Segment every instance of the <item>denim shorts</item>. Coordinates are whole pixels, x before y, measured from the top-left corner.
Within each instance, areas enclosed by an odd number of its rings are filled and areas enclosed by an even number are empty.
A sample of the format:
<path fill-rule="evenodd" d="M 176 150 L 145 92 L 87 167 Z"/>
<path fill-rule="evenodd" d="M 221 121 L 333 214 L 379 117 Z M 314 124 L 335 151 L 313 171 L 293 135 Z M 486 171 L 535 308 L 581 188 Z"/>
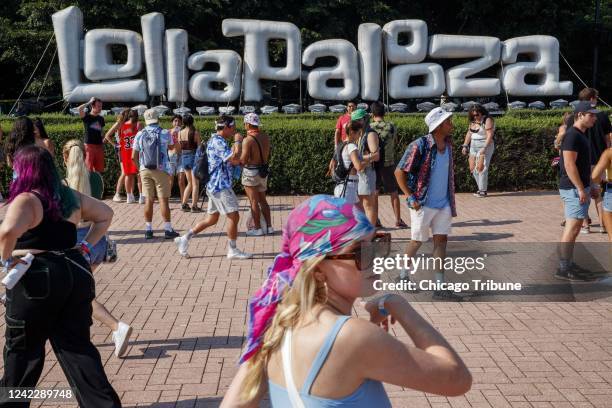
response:
<path fill-rule="evenodd" d="M 604 192 L 603 203 L 603 207 L 604 211 L 608 212 L 612 212 L 612 184 L 608 182 L 608 186 L 605 193 Z"/>
<path fill-rule="evenodd" d="M 584 219 L 588 217 L 588 210 L 590 202 L 590 187 L 585 188 L 585 192 L 587 196 L 587 199 L 584 204 L 580 204 L 579 200 L 578 189 L 561 189 L 559 190 L 561 198 L 564 204 L 565 219 Z"/>
<path fill-rule="evenodd" d="M 186 170 L 192 170 L 194 166 L 195 156 L 195 151 L 191 150 L 192 151 L 183 151 L 181 154 L 180 163 L 178 167 L 180 172 L 182 172 Z"/>
<path fill-rule="evenodd" d="M 103 262 L 105 258 L 107 250 L 107 241 L 106 236 L 103 236 L 93 247 L 91 255 L 91 263 L 94 265 L 99 264 Z M 89 231 L 91 227 L 89 226 L 77 228 L 77 242 L 82 241 Z"/>
<path fill-rule="evenodd" d="M 179 171 L 180 163 L 180 159 L 179 161 L 180 156 L 177 154 L 173 154 L 168 156 L 170 171 L 170 175 L 172 176 L 176 175 Z"/>

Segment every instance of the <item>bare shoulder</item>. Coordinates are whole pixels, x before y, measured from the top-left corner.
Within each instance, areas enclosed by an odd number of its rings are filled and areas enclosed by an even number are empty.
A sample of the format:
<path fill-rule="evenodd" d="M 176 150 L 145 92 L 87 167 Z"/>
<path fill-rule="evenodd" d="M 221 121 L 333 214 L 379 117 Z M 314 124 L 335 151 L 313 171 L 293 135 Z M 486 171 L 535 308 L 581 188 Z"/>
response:
<path fill-rule="evenodd" d="M 367 352 L 375 344 L 380 345 L 380 341 L 391 336 L 382 329 L 374 324 L 364 319 L 353 317 L 352 316 L 344 325 L 338 337 L 339 340 L 343 347 L 349 348 L 353 351 Z"/>

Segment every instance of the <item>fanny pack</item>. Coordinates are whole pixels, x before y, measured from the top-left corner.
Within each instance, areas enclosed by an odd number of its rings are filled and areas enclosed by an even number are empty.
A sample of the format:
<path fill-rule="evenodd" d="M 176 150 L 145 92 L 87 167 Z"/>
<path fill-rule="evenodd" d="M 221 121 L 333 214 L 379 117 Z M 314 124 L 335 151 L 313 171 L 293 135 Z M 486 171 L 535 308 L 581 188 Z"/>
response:
<path fill-rule="evenodd" d="M 263 178 L 265 178 L 269 176 L 269 165 L 266 163 L 263 164 L 255 166 L 245 166 L 246 169 L 256 169 L 259 171 L 259 175 Z M 263 154 L 261 146 L 259 142 L 256 137 L 249 135 L 246 136 L 254 137 L 253 138 L 257 144 L 260 153 L 260 157 L 263 162 Z"/>

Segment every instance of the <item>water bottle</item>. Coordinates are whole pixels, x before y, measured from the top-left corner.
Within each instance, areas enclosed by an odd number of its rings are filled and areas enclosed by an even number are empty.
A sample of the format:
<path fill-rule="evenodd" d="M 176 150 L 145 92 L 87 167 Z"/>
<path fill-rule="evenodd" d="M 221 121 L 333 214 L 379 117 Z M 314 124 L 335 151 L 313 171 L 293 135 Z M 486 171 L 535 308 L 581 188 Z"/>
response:
<path fill-rule="evenodd" d="M 18 262 L 7 274 L 2 280 L 2 284 L 6 286 L 7 289 L 12 289 L 22 277 L 29 268 L 35 256 L 28 252 L 21 260 L 25 262 L 25 263 Z"/>

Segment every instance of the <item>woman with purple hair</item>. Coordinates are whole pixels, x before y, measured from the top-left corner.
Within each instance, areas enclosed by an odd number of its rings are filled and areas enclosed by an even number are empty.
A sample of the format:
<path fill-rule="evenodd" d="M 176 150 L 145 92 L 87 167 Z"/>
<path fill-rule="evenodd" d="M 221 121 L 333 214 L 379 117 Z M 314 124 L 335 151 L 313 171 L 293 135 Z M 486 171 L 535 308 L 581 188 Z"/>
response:
<path fill-rule="evenodd" d="M 13 159 L 14 177 L 7 202 L 8 208 L 0 229 L 0 253 L 2 265 L 8 271 L 23 261 L 19 259 L 29 253 L 34 255 L 31 265 L 14 287 L 6 291 L 6 340 L 4 352 L 4 374 L 0 382 L 0 406 L 8 402 L 7 388 L 35 387 L 42 372 L 45 358 L 45 344 L 49 340 L 71 386 L 76 389 L 75 397 L 81 407 L 121 407 L 120 400 L 107 379 L 99 353 L 90 340 L 90 327 L 92 323 L 92 302 L 95 297 L 95 284 L 91 271 L 89 257 L 92 247 L 106 232 L 114 214 L 106 204 L 77 192 L 62 184 L 50 153 L 44 148 L 32 145 L 19 148 Z M 82 219 L 92 220 L 91 231 L 77 244 L 77 224 Z"/>
<path fill-rule="evenodd" d="M 290 213 L 283 231 L 282 252 L 276 256 L 264 283 L 249 302 L 249 325 L 246 348 L 241 358 L 241 365 L 220 407 L 255 407 L 268 390 L 272 407 L 322 408 L 327 407 L 390 407 L 391 404 L 382 383 L 448 396 L 462 395 L 471 388 L 471 375 L 462 360 L 444 338 L 399 295 L 385 294 L 364 304 L 370 321 L 351 316 L 356 298 L 375 294 L 374 281 L 380 278 L 372 269 L 374 258 L 388 256 L 390 248 L 390 234 L 377 234 L 362 210 L 342 198 L 316 195 L 299 205 Z M 411 338 L 415 346 L 406 344 L 377 326 L 388 327 L 388 317 L 398 322 Z"/>

